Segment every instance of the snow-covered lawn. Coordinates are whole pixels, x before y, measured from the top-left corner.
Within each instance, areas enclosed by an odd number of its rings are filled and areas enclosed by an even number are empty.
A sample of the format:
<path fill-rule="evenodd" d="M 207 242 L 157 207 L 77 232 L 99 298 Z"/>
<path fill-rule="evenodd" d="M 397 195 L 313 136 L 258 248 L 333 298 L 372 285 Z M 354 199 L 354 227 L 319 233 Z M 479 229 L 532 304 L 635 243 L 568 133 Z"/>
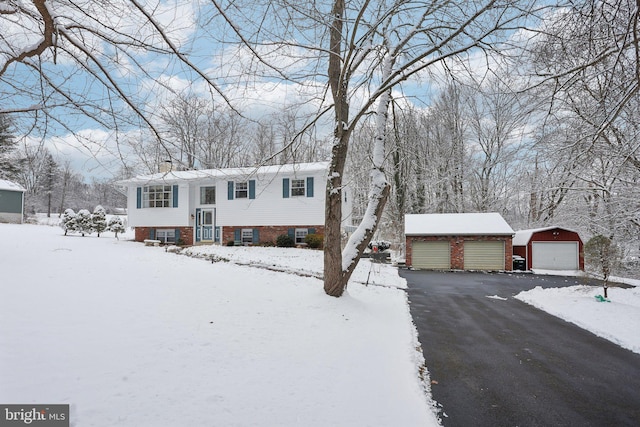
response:
<path fill-rule="evenodd" d="M 320 279 L 236 264 L 253 264 L 281 270 L 320 274 L 322 253 L 309 250 L 266 248 L 200 248 L 201 252 L 216 251 L 218 263 L 170 253 L 164 249 L 113 238 L 110 232 L 101 237 L 64 236 L 58 227 L 0 224 L 0 403 L 69 403 L 73 426 L 431 426 L 439 424 L 418 372 L 423 363 L 404 292 L 393 287 L 405 285 L 392 267 L 363 263 L 353 280 L 378 284 L 368 286 L 352 283 L 343 299 L 325 296 Z"/>
<path fill-rule="evenodd" d="M 570 286 L 572 287 L 544 289 L 540 287 L 519 293 L 516 298 L 558 317 L 577 325 L 636 353 L 640 353 L 640 287 L 626 289 L 618 287 L 608 287 L 608 298 L 611 302 L 600 302 L 596 299 L 597 295 L 603 295 L 603 287 L 581 286 Z"/>

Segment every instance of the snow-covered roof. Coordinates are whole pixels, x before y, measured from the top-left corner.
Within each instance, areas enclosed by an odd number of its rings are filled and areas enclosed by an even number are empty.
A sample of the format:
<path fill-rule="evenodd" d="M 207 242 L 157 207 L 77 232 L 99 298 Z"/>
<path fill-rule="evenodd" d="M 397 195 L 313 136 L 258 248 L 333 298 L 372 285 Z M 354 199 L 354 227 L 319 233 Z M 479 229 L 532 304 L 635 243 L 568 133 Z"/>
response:
<path fill-rule="evenodd" d="M 6 180 L 0 180 L 0 190 L 5 190 L 16 191 L 25 192 L 26 190 L 20 185 L 14 182 Z"/>
<path fill-rule="evenodd" d="M 405 235 L 513 235 L 514 231 L 502 217 L 499 213 L 451 213 L 449 214 L 409 214 L 405 215 Z"/>
<path fill-rule="evenodd" d="M 562 227 L 552 226 L 538 228 L 532 229 L 520 230 L 516 231 L 513 240 L 513 246 L 526 246 L 534 233 L 548 231 L 554 229 L 559 229 L 571 232 L 577 233 L 576 231 L 572 230 Z"/>
<path fill-rule="evenodd" d="M 170 182 L 189 181 L 208 178 L 226 178 L 249 177 L 259 175 L 269 175 L 326 171 L 330 162 L 314 162 L 312 163 L 300 163 L 281 165 L 219 169 L 196 170 L 182 171 L 174 171 L 140 176 L 116 182 L 119 185 L 138 184 L 152 182 Z"/>

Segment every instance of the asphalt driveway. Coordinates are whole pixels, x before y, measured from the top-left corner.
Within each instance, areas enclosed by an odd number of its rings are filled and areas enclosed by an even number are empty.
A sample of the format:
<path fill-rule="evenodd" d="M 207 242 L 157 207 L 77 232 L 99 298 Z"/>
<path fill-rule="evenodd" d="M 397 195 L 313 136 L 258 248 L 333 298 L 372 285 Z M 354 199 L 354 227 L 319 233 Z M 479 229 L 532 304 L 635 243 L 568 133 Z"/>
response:
<path fill-rule="evenodd" d="M 408 280 L 411 313 L 416 324 L 426 363 L 431 376 L 433 397 L 442 409 L 443 426 L 640 426 L 640 356 L 513 298 L 518 293 L 536 286 L 555 287 L 586 284 L 585 279 L 513 273 L 436 272 L 400 270 L 400 275 Z M 506 299 L 487 298 L 487 296 L 498 296 Z"/>

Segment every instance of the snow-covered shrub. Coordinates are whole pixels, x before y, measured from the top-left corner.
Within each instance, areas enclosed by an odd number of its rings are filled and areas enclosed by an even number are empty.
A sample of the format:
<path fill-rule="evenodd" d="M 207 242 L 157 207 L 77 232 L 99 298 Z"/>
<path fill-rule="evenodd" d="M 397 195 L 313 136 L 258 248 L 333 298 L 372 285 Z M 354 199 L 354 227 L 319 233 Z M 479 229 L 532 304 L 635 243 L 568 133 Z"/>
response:
<path fill-rule="evenodd" d="M 93 230 L 93 225 L 92 216 L 90 212 L 85 209 L 80 209 L 76 215 L 76 231 L 80 233 L 83 237 L 86 234 L 91 234 Z"/>
<path fill-rule="evenodd" d="M 108 226 L 106 218 L 106 212 L 104 208 L 100 205 L 95 207 L 92 217 L 91 215 L 92 220 L 93 230 L 97 232 L 97 236 L 100 237 L 100 233 L 106 230 Z"/>
<path fill-rule="evenodd" d="M 276 242 L 276 246 L 281 247 L 294 247 L 295 243 L 294 239 L 290 236 L 286 234 L 282 234 L 282 235 L 277 236 Z"/>
<path fill-rule="evenodd" d="M 123 224 L 122 218 L 118 216 L 114 216 L 109 220 L 108 225 L 108 230 L 115 233 L 116 240 L 117 238 L 118 240 L 118 233 L 122 233 L 126 230 Z"/>
<path fill-rule="evenodd" d="M 71 209 L 66 209 L 63 214 L 62 218 L 60 222 L 60 226 L 64 231 L 65 237 L 69 233 L 77 232 L 76 219 L 76 213 Z"/>

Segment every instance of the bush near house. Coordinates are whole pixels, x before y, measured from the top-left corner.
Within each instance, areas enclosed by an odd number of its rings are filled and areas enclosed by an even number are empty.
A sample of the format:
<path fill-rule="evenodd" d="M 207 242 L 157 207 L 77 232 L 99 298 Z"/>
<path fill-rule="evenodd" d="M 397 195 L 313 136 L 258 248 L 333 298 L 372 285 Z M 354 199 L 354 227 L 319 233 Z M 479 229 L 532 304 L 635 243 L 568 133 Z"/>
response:
<path fill-rule="evenodd" d="M 290 236 L 286 234 L 282 234 L 277 237 L 276 242 L 276 246 L 279 247 L 294 247 L 295 243 L 294 239 Z"/>
<path fill-rule="evenodd" d="M 108 225 L 108 230 L 114 232 L 115 234 L 116 239 L 118 239 L 118 234 L 124 232 L 125 228 L 123 224 L 122 218 L 118 217 L 119 216 L 114 216 L 109 220 Z"/>
<path fill-rule="evenodd" d="M 323 239 L 324 239 L 323 235 L 319 234 L 308 234 L 305 238 L 305 242 L 308 246 L 309 248 L 316 249 L 322 248 L 323 244 Z"/>

